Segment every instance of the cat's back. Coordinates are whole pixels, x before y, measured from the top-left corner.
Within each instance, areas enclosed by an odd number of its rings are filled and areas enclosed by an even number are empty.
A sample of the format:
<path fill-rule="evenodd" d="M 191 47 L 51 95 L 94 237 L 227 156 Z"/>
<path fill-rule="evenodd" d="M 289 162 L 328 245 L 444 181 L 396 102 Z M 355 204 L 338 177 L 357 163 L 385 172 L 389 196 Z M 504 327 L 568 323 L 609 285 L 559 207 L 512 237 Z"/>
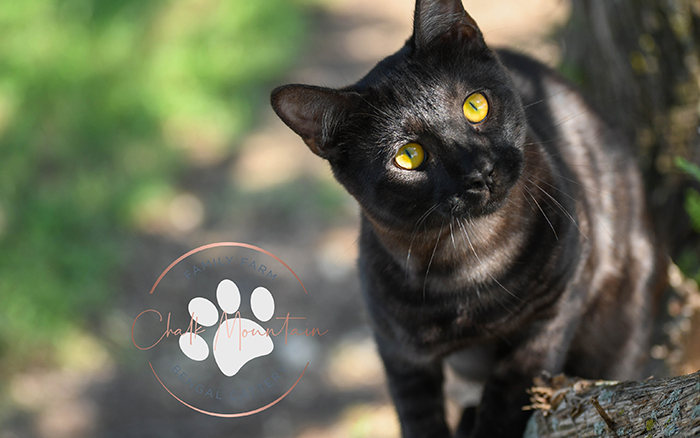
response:
<path fill-rule="evenodd" d="M 626 139 L 612 127 L 596 112 L 577 88 L 557 72 L 528 57 L 508 51 L 498 51 L 499 57 L 509 71 L 522 100 L 530 128 L 531 142 L 536 142 L 547 151 L 556 171 L 558 192 L 566 192 L 566 196 L 575 203 L 576 212 L 569 212 L 581 220 L 581 233 L 587 238 L 586 231 L 599 238 L 628 240 L 640 236 L 630 236 L 630 226 L 644 228 L 643 232 L 649 235 L 644 189 L 636 158 Z"/>
<path fill-rule="evenodd" d="M 625 138 L 605 121 L 592 107 L 581 92 L 558 73 L 530 58 L 507 51 L 501 51 L 498 56 L 509 71 L 520 94 L 530 127 L 532 143 L 524 147 L 543 147 L 553 165 L 555 185 L 533 180 L 543 191 L 547 191 L 551 203 L 556 204 L 556 212 L 575 222 L 582 258 L 574 283 L 586 291 L 588 316 L 609 323 L 583 324 L 604 337 L 620 331 L 616 327 L 624 320 L 635 320 L 645 313 L 638 309 L 650 310 L 664 283 L 666 261 L 648 213 L 643 185 L 636 158 Z M 613 370 L 608 370 L 604 374 L 629 378 L 629 372 L 636 366 L 631 359 Z M 587 346 L 587 336 L 597 336 L 591 332 L 579 336 L 572 353 L 575 359 L 577 351 L 594 350 L 593 346 Z M 640 330 L 630 335 L 635 341 L 631 345 L 643 345 L 646 334 Z M 625 315 L 619 311 L 629 302 L 637 303 L 626 308 L 635 309 L 635 314 Z M 599 369 L 575 370 L 580 374 L 601 374 Z M 639 357 L 639 353 L 629 353 L 630 358 Z M 527 168 L 522 177 L 529 178 Z"/>
<path fill-rule="evenodd" d="M 633 156 L 631 150 L 623 137 L 604 121 L 586 100 L 584 94 L 559 73 L 530 57 L 507 50 L 498 50 L 498 56 L 509 72 L 522 101 L 529 123 L 535 134 L 545 145 L 555 143 L 570 160 L 575 159 L 585 151 L 592 151 L 606 157 L 620 159 Z M 578 151 L 573 146 L 579 146 Z"/>

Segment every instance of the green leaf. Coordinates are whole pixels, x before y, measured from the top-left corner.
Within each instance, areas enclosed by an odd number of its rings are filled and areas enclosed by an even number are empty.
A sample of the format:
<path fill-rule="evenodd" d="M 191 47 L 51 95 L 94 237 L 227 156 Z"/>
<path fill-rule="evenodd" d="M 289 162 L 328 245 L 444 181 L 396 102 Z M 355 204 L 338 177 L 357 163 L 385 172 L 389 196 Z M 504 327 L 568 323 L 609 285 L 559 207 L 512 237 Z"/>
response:
<path fill-rule="evenodd" d="M 700 232 L 700 194 L 697 190 L 693 189 L 687 189 L 686 194 L 684 206 L 690 217 L 692 225 L 696 232 Z"/>
<path fill-rule="evenodd" d="M 700 181 L 700 167 L 694 164 L 689 162 L 685 159 L 681 157 L 676 157 L 675 162 L 676 166 L 699 181 Z"/>

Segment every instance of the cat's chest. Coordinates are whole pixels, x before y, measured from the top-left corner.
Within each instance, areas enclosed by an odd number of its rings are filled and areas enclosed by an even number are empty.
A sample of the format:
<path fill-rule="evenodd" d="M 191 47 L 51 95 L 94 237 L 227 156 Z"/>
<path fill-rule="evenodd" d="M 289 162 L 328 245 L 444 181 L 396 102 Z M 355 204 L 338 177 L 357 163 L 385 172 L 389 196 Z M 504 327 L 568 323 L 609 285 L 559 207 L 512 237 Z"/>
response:
<path fill-rule="evenodd" d="M 507 269 L 515 251 L 507 246 L 520 244 L 519 239 L 505 239 L 501 242 L 496 242 L 487 250 L 469 246 L 469 241 L 461 242 L 449 235 L 442 239 L 422 269 L 406 269 L 407 264 L 420 260 L 420 254 L 414 251 L 411 259 L 397 257 L 365 234 L 362 246 L 360 265 L 364 284 L 365 297 L 377 331 L 385 337 L 393 340 L 421 355 L 443 355 L 490 338 L 507 336 L 522 320 L 525 313 L 522 299 L 517 298 L 522 284 L 500 276 L 501 271 Z"/>
<path fill-rule="evenodd" d="M 395 295 L 379 297 L 370 297 L 370 305 L 378 330 L 386 336 L 395 340 L 418 355 L 441 356 L 483 341 L 492 337 L 494 327 L 506 328 L 505 322 L 509 314 L 501 307 L 483 306 L 478 303 L 479 297 L 475 291 L 453 294 L 433 293 L 427 290 L 425 299 L 398 300 Z"/>
<path fill-rule="evenodd" d="M 450 303 L 443 303 L 432 308 L 430 312 L 435 317 L 430 319 L 408 318 L 403 320 L 403 327 L 409 339 L 417 349 L 430 349 L 438 345 L 447 347 L 460 346 L 470 339 L 480 337 L 480 324 L 476 323 L 472 309 L 466 302 L 457 301 Z M 424 309 L 418 309 L 418 312 L 426 313 Z"/>

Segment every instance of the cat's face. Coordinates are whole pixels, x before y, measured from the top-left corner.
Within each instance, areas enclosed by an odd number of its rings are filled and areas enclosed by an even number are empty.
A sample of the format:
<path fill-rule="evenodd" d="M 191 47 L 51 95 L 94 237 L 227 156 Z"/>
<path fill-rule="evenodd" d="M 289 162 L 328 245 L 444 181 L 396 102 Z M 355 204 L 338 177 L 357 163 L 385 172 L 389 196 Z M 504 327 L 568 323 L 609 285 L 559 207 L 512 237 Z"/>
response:
<path fill-rule="evenodd" d="M 336 177 L 359 202 L 371 219 L 388 228 L 412 230 L 420 220 L 430 228 L 446 226 L 453 218 L 474 217 L 495 212 L 503 202 L 522 172 L 526 126 L 523 110 L 507 73 L 493 53 L 486 47 L 475 23 L 463 10 L 459 1 L 436 1 L 418 1 L 414 35 L 402 50 L 380 63 L 363 79 L 355 85 L 339 90 L 294 85 L 279 88 L 273 92 L 273 106 L 282 119 L 303 138 L 312 150 L 329 161 Z"/>

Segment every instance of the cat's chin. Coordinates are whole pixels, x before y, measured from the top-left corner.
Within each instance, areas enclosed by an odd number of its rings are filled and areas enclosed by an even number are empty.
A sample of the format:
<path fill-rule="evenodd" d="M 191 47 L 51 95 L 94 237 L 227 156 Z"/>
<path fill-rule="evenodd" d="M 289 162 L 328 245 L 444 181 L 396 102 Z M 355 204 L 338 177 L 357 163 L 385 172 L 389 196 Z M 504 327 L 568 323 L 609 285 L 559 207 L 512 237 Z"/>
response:
<path fill-rule="evenodd" d="M 486 190 L 481 191 L 475 191 L 453 196 L 442 202 L 438 208 L 440 215 L 449 219 L 465 219 L 479 217 L 489 215 L 497 211 L 504 204 L 505 196 Z"/>

